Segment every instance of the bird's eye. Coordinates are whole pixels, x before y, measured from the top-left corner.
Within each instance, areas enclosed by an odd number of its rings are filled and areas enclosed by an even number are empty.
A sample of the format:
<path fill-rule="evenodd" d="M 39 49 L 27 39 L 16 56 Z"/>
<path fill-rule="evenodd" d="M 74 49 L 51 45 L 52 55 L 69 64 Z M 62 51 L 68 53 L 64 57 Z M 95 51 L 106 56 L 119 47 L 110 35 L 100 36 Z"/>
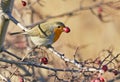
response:
<path fill-rule="evenodd" d="M 60 28 L 60 26 L 57 27 Z"/>

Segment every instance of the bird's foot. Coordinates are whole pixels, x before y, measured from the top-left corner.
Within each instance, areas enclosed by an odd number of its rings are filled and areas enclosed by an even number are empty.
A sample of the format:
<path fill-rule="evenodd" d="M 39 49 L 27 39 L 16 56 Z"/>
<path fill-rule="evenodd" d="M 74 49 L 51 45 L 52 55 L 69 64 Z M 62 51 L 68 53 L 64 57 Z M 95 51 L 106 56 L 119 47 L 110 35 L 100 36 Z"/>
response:
<path fill-rule="evenodd" d="M 46 45 L 48 46 L 44 46 L 48 49 L 49 48 L 53 48 L 54 50 L 54 47 L 50 45 Z"/>

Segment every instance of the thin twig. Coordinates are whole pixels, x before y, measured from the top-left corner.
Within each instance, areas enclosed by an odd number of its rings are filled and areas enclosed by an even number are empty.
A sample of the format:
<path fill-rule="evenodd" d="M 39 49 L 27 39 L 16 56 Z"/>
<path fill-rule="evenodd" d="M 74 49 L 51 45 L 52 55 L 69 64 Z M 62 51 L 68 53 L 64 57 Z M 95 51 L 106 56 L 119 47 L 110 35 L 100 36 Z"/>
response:
<path fill-rule="evenodd" d="M 84 67 L 79 63 L 74 60 L 71 60 L 65 57 L 64 54 L 62 54 L 52 48 L 48 48 L 50 51 L 60 58 L 66 62 L 72 63 L 73 64 L 79 68 L 80 70 L 85 71 L 90 71 L 88 72 L 93 71 L 100 71 L 98 72 L 102 73 L 104 72 L 100 69 L 92 68 L 88 67 Z"/>
<path fill-rule="evenodd" d="M 23 59 L 14 54 L 5 49 L 2 51 L 8 53 L 8 55 L 10 55 L 20 60 Z"/>
<path fill-rule="evenodd" d="M 62 59 L 66 62 L 67 62 L 71 63 L 75 65 L 79 68 L 83 67 L 82 66 L 82 65 L 74 60 L 71 60 L 65 57 L 64 54 L 62 54 L 52 48 L 48 48 L 50 51 Z"/>
<path fill-rule="evenodd" d="M 106 60 L 108 58 L 111 56 L 112 52 L 109 52 L 109 53 L 102 61 L 99 67 L 103 66 L 102 65 Z"/>
<path fill-rule="evenodd" d="M 10 76 L 9 78 L 11 78 L 15 73 L 18 69 L 18 67 L 16 67 L 14 71 Z M 27 55 L 23 56 L 24 57 L 20 60 L 21 62 L 25 60 L 24 59 L 30 54 L 25 54 Z"/>
<path fill-rule="evenodd" d="M 87 68 L 88 67 L 84 67 L 78 70 L 70 69 L 65 69 L 53 68 L 46 66 L 44 66 L 39 63 L 28 61 L 27 62 L 21 61 L 17 62 L 19 61 L 9 60 L 1 58 L 0 58 L 0 61 L 3 62 L 10 63 L 8 64 L 22 65 L 32 66 L 42 68 L 53 71 L 58 71 L 69 72 L 73 71 L 71 72 L 83 72 L 81 71 L 87 72 L 91 72 L 96 71 L 97 73 L 97 71 L 102 73 L 103 71 L 100 69 L 95 68 L 91 67 Z"/>
<path fill-rule="evenodd" d="M 118 58 L 118 57 L 120 54 L 118 54 L 110 60 L 106 65 L 110 64 L 111 62 L 117 58 Z"/>
<path fill-rule="evenodd" d="M 0 73 L 0 77 L 3 81 L 10 82 L 9 80 L 2 75 Z"/>

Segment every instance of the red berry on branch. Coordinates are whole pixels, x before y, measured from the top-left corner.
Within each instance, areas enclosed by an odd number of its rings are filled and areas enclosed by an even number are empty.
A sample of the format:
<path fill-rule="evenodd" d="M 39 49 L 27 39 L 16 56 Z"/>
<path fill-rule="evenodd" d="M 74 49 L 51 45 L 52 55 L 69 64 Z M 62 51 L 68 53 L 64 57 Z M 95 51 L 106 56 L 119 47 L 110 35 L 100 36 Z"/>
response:
<path fill-rule="evenodd" d="M 100 80 L 98 79 L 94 79 L 94 80 L 89 81 L 91 82 L 100 82 Z"/>
<path fill-rule="evenodd" d="M 103 65 L 102 68 L 102 69 L 105 73 L 108 69 L 108 66 L 107 65 Z"/>
<path fill-rule="evenodd" d="M 46 64 L 48 64 L 48 59 L 46 57 L 42 57 L 44 58 L 41 58 L 41 63 Z"/>
<path fill-rule="evenodd" d="M 118 75 L 118 71 L 116 70 L 113 71 L 114 75 Z"/>
<path fill-rule="evenodd" d="M 19 79 L 19 82 L 24 82 L 24 80 L 21 76 Z"/>
<path fill-rule="evenodd" d="M 100 82 L 105 82 L 105 79 L 102 77 L 98 78 L 100 79 Z"/>
<path fill-rule="evenodd" d="M 101 78 L 96 78 L 98 79 L 94 79 L 89 82 L 104 82 L 106 81 L 99 79 Z"/>
<path fill-rule="evenodd" d="M 102 77 L 98 77 L 100 78 L 96 78 L 90 81 L 91 82 L 105 82 L 105 79 Z"/>
<path fill-rule="evenodd" d="M 99 65 L 102 63 L 101 60 L 99 60 L 99 59 L 94 62 Z"/>
<path fill-rule="evenodd" d="M 98 8 L 98 13 L 102 13 L 103 12 L 103 8 L 101 7 Z"/>
<path fill-rule="evenodd" d="M 22 1 L 22 5 L 25 6 L 26 6 L 27 3 L 24 1 Z"/>

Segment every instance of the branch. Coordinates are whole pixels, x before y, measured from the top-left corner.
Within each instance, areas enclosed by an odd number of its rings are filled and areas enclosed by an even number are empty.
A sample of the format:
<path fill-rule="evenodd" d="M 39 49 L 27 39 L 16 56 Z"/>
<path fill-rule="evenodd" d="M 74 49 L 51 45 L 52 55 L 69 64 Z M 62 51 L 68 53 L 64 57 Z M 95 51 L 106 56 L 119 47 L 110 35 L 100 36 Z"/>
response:
<path fill-rule="evenodd" d="M 29 30 L 20 23 L 18 22 L 20 21 L 18 21 L 12 16 L 10 12 L 5 13 L 8 15 L 9 19 L 19 27 L 25 31 Z"/>
<path fill-rule="evenodd" d="M 1 77 L 2 81 L 10 82 L 10 80 L 9 80 L 0 74 L 0 79 Z"/>
<path fill-rule="evenodd" d="M 6 14 L 6 12 L 10 11 L 9 12 L 11 13 L 13 6 L 14 0 L 1 0 L 0 6 L 1 4 L 0 9 L 0 52 L 1 50 L 2 49 L 5 37 L 5 36 L 9 22 L 8 17 Z"/>
<path fill-rule="evenodd" d="M 48 48 L 48 50 L 49 50 L 54 54 L 59 57 L 66 62 L 68 62 L 74 64 L 79 68 L 82 68 L 82 65 L 76 61 L 75 60 L 71 60 L 65 57 L 64 54 L 62 54 L 52 48 Z"/>
<path fill-rule="evenodd" d="M 71 60 L 65 57 L 64 54 L 62 54 L 58 52 L 52 48 L 48 48 L 48 50 L 49 50 L 54 54 L 66 62 L 72 63 L 73 64 L 78 67 L 81 71 L 90 71 L 88 72 L 93 71 L 97 71 L 101 73 L 102 73 L 104 72 L 100 69 L 87 67 L 83 67 L 79 62 L 75 60 Z"/>
<path fill-rule="evenodd" d="M 20 65 L 24 65 L 37 67 L 49 70 L 57 72 L 56 71 L 70 72 L 92 72 L 96 71 L 97 73 L 97 71 L 101 73 L 103 73 L 103 71 L 99 69 L 91 67 L 92 68 L 88 67 L 90 68 L 85 67 L 78 69 L 80 70 L 69 69 L 65 69 L 53 68 L 46 66 L 44 66 L 39 63 L 28 61 L 27 62 L 21 61 L 17 62 L 19 61 L 9 60 L 1 58 L 0 59 L 1 62 L 5 62 L 11 64 Z"/>
<path fill-rule="evenodd" d="M 53 71 L 58 71 L 71 72 L 71 71 L 75 72 L 79 72 L 79 70 L 67 69 L 61 69 L 57 68 L 59 69 L 55 68 L 51 68 L 47 66 L 43 66 L 39 63 L 28 61 L 30 62 L 25 62 L 21 61 L 17 62 L 19 61 L 9 60 L 1 58 L 0 59 L 1 62 L 5 62 L 10 64 L 21 65 L 33 66 L 42 68 Z"/>
<path fill-rule="evenodd" d="M 17 56 L 17 55 L 14 54 L 10 52 L 5 49 L 2 49 L 2 51 L 8 53 L 8 55 L 12 56 L 20 60 L 22 60 L 22 58 Z"/>
<path fill-rule="evenodd" d="M 33 27 L 48 20 L 50 19 L 62 17 L 67 16 L 72 16 L 77 15 L 77 12 L 84 10 L 87 10 L 99 7 L 100 6 L 105 5 L 112 2 L 111 0 L 111 2 L 103 3 L 103 0 L 100 1 L 100 2 L 94 5 L 83 7 L 82 5 L 81 7 L 81 3 L 79 8 L 78 8 L 65 13 L 60 14 L 53 16 L 48 16 L 44 19 L 41 19 L 43 20 L 30 25 L 25 26 L 27 27 Z M 79 15 L 80 14 L 78 14 L 78 15 Z"/>

